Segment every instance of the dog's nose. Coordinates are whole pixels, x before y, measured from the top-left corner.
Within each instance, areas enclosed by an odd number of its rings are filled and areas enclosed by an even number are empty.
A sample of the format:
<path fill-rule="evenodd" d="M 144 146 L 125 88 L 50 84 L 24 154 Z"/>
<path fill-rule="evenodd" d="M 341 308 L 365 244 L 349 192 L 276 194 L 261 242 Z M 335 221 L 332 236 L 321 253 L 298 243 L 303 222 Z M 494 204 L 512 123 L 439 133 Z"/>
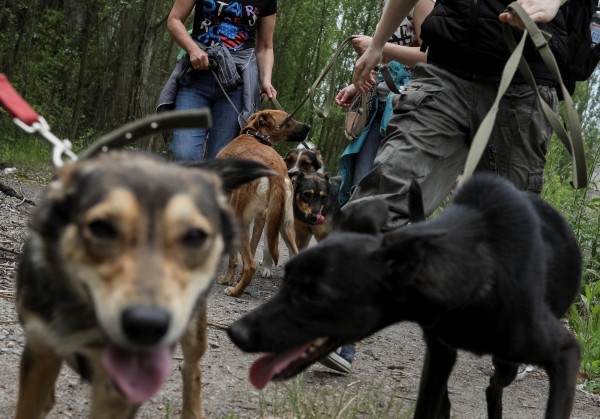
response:
<path fill-rule="evenodd" d="M 299 172 L 300 171 L 296 168 L 293 168 L 288 171 L 288 175 L 291 179 L 292 178 L 298 174 Z"/>
<path fill-rule="evenodd" d="M 227 333 L 231 340 L 241 349 L 245 351 L 252 351 L 252 343 L 256 343 L 254 339 L 252 338 L 253 334 L 250 327 L 246 327 L 243 321 L 236 321 L 227 328 Z"/>
<path fill-rule="evenodd" d="M 130 343 L 137 345 L 152 345 L 157 343 L 164 337 L 168 330 L 170 321 L 170 313 L 163 309 L 154 306 L 138 305 L 134 305 L 127 308 L 122 312 L 121 321 L 123 331 Z"/>

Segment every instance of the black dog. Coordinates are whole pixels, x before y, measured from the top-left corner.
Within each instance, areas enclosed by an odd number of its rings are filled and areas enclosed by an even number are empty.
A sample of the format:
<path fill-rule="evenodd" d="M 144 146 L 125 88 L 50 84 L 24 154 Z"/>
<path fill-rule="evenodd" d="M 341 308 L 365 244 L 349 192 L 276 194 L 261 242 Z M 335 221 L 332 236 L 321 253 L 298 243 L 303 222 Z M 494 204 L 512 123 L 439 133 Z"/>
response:
<path fill-rule="evenodd" d="M 572 230 L 557 211 L 534 195 L 519 191 L 506 180 L 488 175 L 478 175 L 465 184 L 456 194 L 452 205 L 434 220 L 414 223 L 385 234 L 380 233 L 387 216 L 387 209 L 381 201 L 369 202 L 355 209 L 340 231 L 294 257 L 286 266 L 286 277 L 278 293 L 270 300 L 233 324 L 228 331 L 230 338 L 245 352 L 272 352 L 257 360 L 251 368 L 251 382 L 260 389 L 272 379 L 288 379 L 344 343 L 358 341 L 395 322 L 406 320 L 418 322 L 423 330 L 427 348 L 415 413 L 416 418 L 450 417 L 447 383 L 459 349 L 479 354 L 491 354 L 495 369 L 486 392 L 489 418 L 502 416 L 502 390 L 515 379 L 519 362 L 539 365 L 547 371 L 551 383 L 546 418 L 568 418 L 572 407 L 581 353 L 577 340 L 560 322 L 579 289 L 581 273 L 581 256 Z"/>

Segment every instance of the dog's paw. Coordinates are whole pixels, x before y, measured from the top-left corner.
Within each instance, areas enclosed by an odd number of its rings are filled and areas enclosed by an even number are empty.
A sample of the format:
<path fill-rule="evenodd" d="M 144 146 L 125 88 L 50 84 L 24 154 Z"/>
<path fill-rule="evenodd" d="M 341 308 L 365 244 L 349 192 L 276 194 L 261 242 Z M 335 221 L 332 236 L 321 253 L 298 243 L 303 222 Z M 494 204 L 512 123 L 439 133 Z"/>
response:
<path fill-rule="evenodd" d="M 226 285 L 229 284 L 229 278 L 227 276 L 223 276 L 219 278 L 218 277 L 217 283 L 222 285 Z"/>
<path fill-rule="evenodd" d="M 272 278 L 273 274 L 271 268 L 271 266 L 263 266 L 261 269 L 261 277 L 264 278 Z"/>
<path fill-rule="evenodd" d="M 225 288 L 225 294 L 234 297 L 238 297 L 241 293 L 234 287 L 230 286 Z"/>

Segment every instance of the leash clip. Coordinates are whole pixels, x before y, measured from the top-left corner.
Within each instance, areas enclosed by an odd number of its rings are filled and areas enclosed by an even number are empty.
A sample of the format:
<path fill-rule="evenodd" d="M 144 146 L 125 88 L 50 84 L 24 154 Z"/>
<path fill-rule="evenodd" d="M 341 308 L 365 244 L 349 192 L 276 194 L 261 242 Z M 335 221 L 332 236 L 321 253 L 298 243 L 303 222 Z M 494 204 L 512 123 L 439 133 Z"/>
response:
<path fill-rule="evenodd" d="M 18 118 L 13 118 L 13 122 L 23 130 L 28 133 L 38 135 L 48 142 L 52 147 L 52 161 L 55 167 L 60 167 L 64 164 L 63 155 L 67 156 L 74 161 L 78 159 L 76 154 L 72 150 L 72 144 L 68 139 L 62 140 L 60 139 L 50 131 L 49 123 L 43 117 L 38 115 L 37 122 L 34 122 L 29 126 Z"/>

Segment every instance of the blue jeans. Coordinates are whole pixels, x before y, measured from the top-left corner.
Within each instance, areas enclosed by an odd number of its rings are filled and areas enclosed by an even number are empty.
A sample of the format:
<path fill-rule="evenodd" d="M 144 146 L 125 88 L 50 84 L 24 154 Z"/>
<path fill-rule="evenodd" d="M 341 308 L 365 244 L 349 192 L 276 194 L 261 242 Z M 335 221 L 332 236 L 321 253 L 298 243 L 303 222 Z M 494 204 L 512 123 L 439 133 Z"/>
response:
<path fill-rule="evenodd" d="M 353 172 L 353 186 L 357 185 L 373 168 L 374 164 L 374 160 L 381 142 L 383 138 L 380 132 L 380 127 L 385 106 L 385 102 L 379 101 L 376 115 L 374 116 L 363 144 L 360 150 L 356 156 L 354 169 Z"/>
<path fill-rule="evenodd" d="M 226 92 L 236 109 L 230 103 L 210 71 L 196 71 L 190 70 L 183 76 L 176 96 L 175 105 L 176 110 L 185 109 L 210 108 L 213 126 L 209 129 L 180 129 L 174 131 L 172 141 L 169 147 L 174 160 L 197 160 L 205 158 L 214 158 L 220 150 L 232 140 L 239 135 L 241 128 L 238 121 L 238 113 L 243 107 L 243 85 L 233 90 Z"/>

